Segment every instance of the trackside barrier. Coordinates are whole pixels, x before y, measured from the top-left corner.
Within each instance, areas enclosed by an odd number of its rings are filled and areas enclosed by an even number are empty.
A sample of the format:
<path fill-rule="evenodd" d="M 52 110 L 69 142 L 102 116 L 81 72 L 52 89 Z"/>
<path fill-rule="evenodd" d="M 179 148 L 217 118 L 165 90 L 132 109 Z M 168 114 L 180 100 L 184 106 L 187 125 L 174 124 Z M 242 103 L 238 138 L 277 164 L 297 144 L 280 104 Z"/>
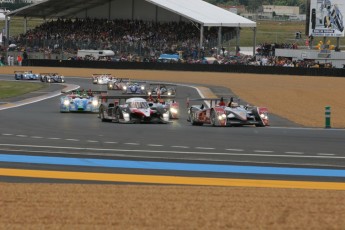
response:
<path fill-rule="evenodd" d="M 288 75 L 311 76 L 322 76 L 345 77 L 345 68 L 313 68 L 291 67 L 269 66 L 256 66 L 235 64 L 231 65 L 213 64 L 197 64 L 175 63 L 140 62 L 123 62 L 101 61 L 85 61 L 61 60 L 39 59 L 30 59 L 25 61 L 25 65 L 30 66 L 55 67 L 87 68 L 111 69 L 115 69 L 160 70 L 183 71 L 208 72 L 217 72 L 240 73 L 267 74 Z"/>
<path fill-rule="evenodd" d="M 325 109 L 325 128 L 331 128 L 331 108 L 330 106 L 326 106 Z"/>

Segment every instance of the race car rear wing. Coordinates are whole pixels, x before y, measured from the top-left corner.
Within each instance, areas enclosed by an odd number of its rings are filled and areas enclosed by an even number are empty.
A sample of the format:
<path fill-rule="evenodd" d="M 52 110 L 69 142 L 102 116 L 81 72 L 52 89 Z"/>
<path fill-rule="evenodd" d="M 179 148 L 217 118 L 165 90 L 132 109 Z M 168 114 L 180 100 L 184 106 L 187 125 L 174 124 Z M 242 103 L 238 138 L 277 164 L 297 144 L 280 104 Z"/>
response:
<path fill-rule="evenodd" d="M 187 108 L 191 107 L 190 106 L 190 101 L 206 102 L 205 103 L 209 108 L 214 106 L 219 105 L 219 103 L 222 99 L 223 98 L 201 98 L 191 99 L 187 98 Z M 227 106 L 229 103 L 230 102 L 234 102 L 235 97 L 230 96 L 232 97 L 228 98 L 223 97 L 224 104 L 225 103 Z M 239 102 L 239 98 L 235 98 L 238 100 Z"/>
<path fill-rule="evenodd" d="M 146 81 L 131 79 L 129 79 L 128 82 L 130 84 L 136 84 L 134 83 L 143 84 L 147 84 L 147 82 Z"/>
<path fill-rule="evenodd" d="M 129 82 L 130 80 L 130 78 L 114 77 L 116 78 L 114 79 L 121 80 L 123 82 Z"/>
<path fill-rule="evenodd" d="M 98 74 L 92 74 L 92 77 L 101 76 L 111 76 L 113 75 L 108 73 L 100 74 L 96 73 Z"/>
<path fill-rule="evenodd" d="M 167 86 L 177 87 L 177 85 L 175 84 L 169 83 L 157 82 L 159 83 L 154 82 L 156 83 L 149 83 L 150 87 L 151 85 L 154 86 L 158 86 L 162 85 Z"/>
<path fill-rule="evenodd" d="M 102 95 L 99 97 L 101 101 L 106 103 L 108 100 L 112 100 L 112 99 L 120 101 L 121 100 L 126 100 L 130 98 L 134 98 L 137 97 L 142 98 L 146 100 L 149 100 L 150 98 L 154 100 L 157 99 L 172 99 L 175 97 L 173 96 L 163 95 L 159 97 L 151 96 L 151 97 L 148 95 L 143 95 L 137 94 L 139 95 L 116 95 L 110 96 L 106 95 Z"/>
<path fill-rule="evenodd" d="M 58 75 L 58 73 L 40 73 L 40 75 L 54 75 L 52 74 Z"/>
<path fill-rule="evenodd" d="M 31 69 L 30 71 L 14 71 L 14 73 L 32 73 Z"/>
<path fill-rule="evenodd" d="M 101 94 L 106 95 L 107 93 L 107 91 L 102 91 L 86 90 L 76 90 L 66 91 L 62 90 L 61 93 L 68 94 L 81 94 L 85 93 L 89 95 L 103 95 Z"/>

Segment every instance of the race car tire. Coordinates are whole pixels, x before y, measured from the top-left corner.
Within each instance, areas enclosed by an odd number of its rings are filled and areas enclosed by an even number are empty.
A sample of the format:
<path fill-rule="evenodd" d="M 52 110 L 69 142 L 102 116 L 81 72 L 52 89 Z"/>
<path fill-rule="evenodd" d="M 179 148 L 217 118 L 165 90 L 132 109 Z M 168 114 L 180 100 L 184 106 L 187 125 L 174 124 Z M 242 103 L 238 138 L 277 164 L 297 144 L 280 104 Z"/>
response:
<path fill-rule="evenodd" d="M 117 108 L 115 112 L 115 119 L 116 117 L 115 122 L 119 122 L 121 117 L 121 114 L 119 109 Z"/>
<path fill-rule="evenodd" d="M 203 123 L 195 121 L 195 120 L 192 114 L 193 114 L 192 110 L 190 110 L 189 116 L 189 120 L 193 126 L 202 126 L 203 124 Z"/>
<path fill-rule="evenodd" d="M 259 121 L 257 124 L 254 125 L 257 127 L 265 127 L 265 126 L 260 117 L 260 116 L 257 111 L 259 111 L 257 109 L 253 109 L 252 111 L 255 116 L 256 120 Z"/>
<path fill-rule="evenodd" d="M 109 121 L 105 118 L 104 113 L 104 109 L 102 105 L 99 110 L 99 116 L 102 122 L 104 122 Z"/>
<path fill-rule="evenodd" d="M 215 126 L 213 127 L 217 126 L 216 114 L 214 110 L 211 110 L 210 121 L 212 126 Z"/>

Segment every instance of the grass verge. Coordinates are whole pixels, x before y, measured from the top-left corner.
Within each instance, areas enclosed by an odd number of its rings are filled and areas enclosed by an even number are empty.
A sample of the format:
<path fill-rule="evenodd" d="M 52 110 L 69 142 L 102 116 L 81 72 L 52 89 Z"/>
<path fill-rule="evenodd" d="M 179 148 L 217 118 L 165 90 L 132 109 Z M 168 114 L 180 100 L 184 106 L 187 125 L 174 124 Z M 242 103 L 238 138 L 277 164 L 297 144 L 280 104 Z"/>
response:
<path fill-rule="evenodd" d="M 0 81 L 0 99 L 8 98 L 13 97 L 19 96 L 27 93 L 41 89 L 47 86 L 41 84 L 26 82 L 10 82 Z"/>

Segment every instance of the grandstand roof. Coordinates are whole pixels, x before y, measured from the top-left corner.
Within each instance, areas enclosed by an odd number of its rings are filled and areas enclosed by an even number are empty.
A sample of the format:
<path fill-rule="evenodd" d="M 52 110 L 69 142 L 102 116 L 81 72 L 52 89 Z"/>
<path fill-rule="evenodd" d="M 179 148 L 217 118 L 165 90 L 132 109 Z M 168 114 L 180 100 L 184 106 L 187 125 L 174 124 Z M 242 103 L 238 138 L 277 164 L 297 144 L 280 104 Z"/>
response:
<path fill-rule="evenodd" d="M 256 22 L 250 20 L 226 10 L 201 0 L 134 0 L 130 1 L 126 0 L 47 0 L 34 4 L 18 9 L 6 15 L 10 16 L 48 18 L 74 18 L 91 17 L 114 18 L 119 16 L 128 19 L 145 19 L 152 20 L 152 16 L 156 18 L 159 16 L 164 19 L 177 19 L 168 15 L 172 13 L 189 20 L 202 24 L 203 26 L 244 27 L 256 27 Z M 166 14 L 165 18 L 160 15 Z M 149 10 L 144 9 L 146 6 Z"/>
<path fill-rule="evenodd" d="M 173 12 L 194 21 L 204 25 L 205 26 L 211 26 L 240 27 L 256 27 L 256 23 L 250 20 L 226 10 L 206 2 L 201 0 L 147 0 L 145 1 L 150 2 L 160 7 Z"/>

